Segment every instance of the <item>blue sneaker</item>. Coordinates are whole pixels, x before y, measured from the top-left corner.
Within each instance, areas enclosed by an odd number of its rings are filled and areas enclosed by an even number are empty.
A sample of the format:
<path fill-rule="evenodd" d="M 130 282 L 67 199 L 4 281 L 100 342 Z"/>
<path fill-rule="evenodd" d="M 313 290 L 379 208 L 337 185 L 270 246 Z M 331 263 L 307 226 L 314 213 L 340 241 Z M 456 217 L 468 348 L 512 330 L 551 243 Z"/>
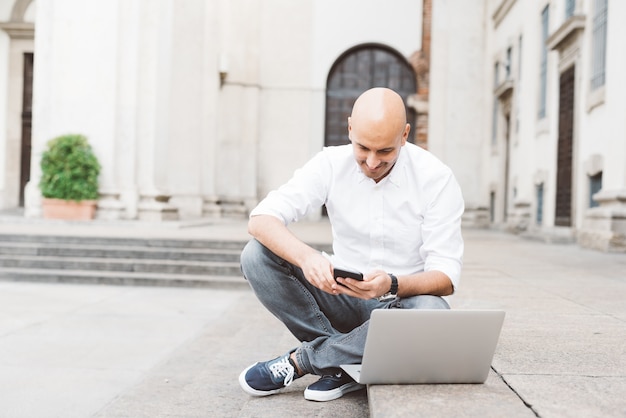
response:
<path fill-rule="evenodd" d="M 333 375 L 324 375 L 316 382 L 310 385 L 305 389 L 304 394 L 305 399 L 315 401 L 329 401 L 337 399 L 350 392 L 359 390 L 366 387 L 354 381 L 350 376 L 340 371 Z"/>
<path fill-rule="evenodd" d="M 265 396 L 273 394 L 290 385 L 293 380 L 300 377 L 297 373 L 294 365 L 289 357 L 291 353 L 287 354 L 265 362 L 258 362 L 250 366 L 241 373 L 239 377 L 239 382 L 243 390 L 249 394 L 255 396 Z"/>

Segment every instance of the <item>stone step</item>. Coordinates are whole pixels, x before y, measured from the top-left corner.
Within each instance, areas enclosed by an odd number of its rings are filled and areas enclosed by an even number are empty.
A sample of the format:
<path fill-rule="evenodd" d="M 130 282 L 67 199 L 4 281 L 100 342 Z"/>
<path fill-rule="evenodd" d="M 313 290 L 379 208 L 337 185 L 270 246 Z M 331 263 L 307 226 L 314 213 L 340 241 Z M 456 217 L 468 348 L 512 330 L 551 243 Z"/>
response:
<path fill-rule="evenodd" d="M 0 234 L 0 280 L 130 285 L 210 287 L 248 286 L 242 276 L 239 264 L 239 257 L 245 242 L 239 241 L 192 239 L 166 239 L 30 234 Z"/>
<path fill-rule="evenodd" d="M 229 287 L 235 285 L 247 286 L 240 269 L 239 261 L 241 252 L 246 242 L 226 239 L 168 238 L 132 238 L 109 236 L 94 236 L 47 234 L 18 234 L 6 233 L 0 235 L 0 280 L 133 285 L 194 286 Z M 330 244 L 313 245 L 317 250 L 330 252 Z"/>
<path fill-rule="evenodd" d="M 241 251 L 248 241 L 221 239 L 177 238 L 137 238 L 117 237 L 74 235 L 28 234 L 20 234 L 0 233 L 0 243 L 25 244 L 31 243 L 40 244 L 65 245 L 77 245 L 127 247 L 186 249 L 202 249 L 225 250 Z M 332 247 L 330 244 L 310 243 L 311 246 L 321 251 L 332 252 Z"/>
<path fill-rule="evenodd" d="M 73 245 L 111 246 L 134 247 L 197 249 L 220 249 L 241 250 L 246 245 L 245 241 L 214 239 L 201 239 L 155 238 L 137 238 L 94 236 L 63 235 L 33 234 L 16 234 L 0 233 L 0 242 L 11 243 L 64 244 Z"/>
<path fill-rule="evenodd" d="M 78 257 L 128 259 L 175 260 L 238 262 L 241 250 L 226 248 L 219 249 L 209 248 L 185 248 L 175 247 L 171 248 L 161 247 L 157 248 L 134 246 L 83 244 L 19 242 L 11 243 L 0 242 L 0 255 L 30 256 L 65 257 Z"/>
<path fill-rule="evenodd" d="M 212 275 L 206 276 L 175 274 L 167 274 L 132 272 L 93 271 L 73 270 L 38 269 L 32 268 L 2 268 L 0 270 L 0 280 L 9 281 L 23 281 L 57 283 L 74 283 L 119 285 L 152 286 L 191 287 L 232 288 L 248 288 L 248 284 L 242 276 L 220 276 Z"/>
<path fill-rule="evenodd" d="M 238 261 L 212 261 L 204 262 L 184 260 L 152 260 L 124 258 L 106 258 L 84 257 L 76 258 L 64 257 L 0 255 L 0 267 L 15 269 L 19 268 L 63 270 L 84 270 L 148 273 L 196 275 L 241 276 L 240 265 Z"/>

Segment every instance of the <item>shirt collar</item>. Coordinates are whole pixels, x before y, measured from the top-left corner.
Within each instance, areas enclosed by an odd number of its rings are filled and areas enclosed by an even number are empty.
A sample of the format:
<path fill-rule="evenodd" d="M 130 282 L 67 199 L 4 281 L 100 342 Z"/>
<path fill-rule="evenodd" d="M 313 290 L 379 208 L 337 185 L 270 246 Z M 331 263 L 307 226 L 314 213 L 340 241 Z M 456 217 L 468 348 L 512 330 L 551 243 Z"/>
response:
<path fill-rule="evenodd" d="M 402 187 L 406 182 L 406 178 L 404 174 L 405 170 L 406 162 L 406 156 L 404 151 L 403 153 L 404 145 L 400 149 L 398 158 L 394 166 L 391 170 L 388 176 L 381 181 L 384 182 L 388 182 L 392 184 L 396 187 Z M 355 160 L 355 173 L 357 184 L 367 180 L 372 180 L 364 174 Z"/>
<path fill-rule="evenodd" d="M 369 179 L 362 171 L 360 167 L 353 154 L 351 154 L 351 157 L 354 164 L 354 175 L 357 182 L 357 183 L 361 183 L 364 181 L 369 180 Z"/>
<path fill-rule="evenodd" d="M 405 185 L 406 181 L 405 167 L 406 163 L 406 153 L 402 150 L 404 150 L 404 145 L 400 149 L 398 158 L 394 166 L 388 176 L 389 182 L 395 186 L 399 188 L 403 187 Z"/>

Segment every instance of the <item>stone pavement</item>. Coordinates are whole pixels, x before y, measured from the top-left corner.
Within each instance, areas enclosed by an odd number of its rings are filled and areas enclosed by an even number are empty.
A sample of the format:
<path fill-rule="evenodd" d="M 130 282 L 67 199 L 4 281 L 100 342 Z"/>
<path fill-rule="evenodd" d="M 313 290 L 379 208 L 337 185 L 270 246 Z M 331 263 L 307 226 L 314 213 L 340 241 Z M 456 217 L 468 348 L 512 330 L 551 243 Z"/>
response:
<path fill-rule="evenodd" d="M 231 289 L 103 286 L 13 282 L 0 282 L 0 417 L 319 417 L 507 416 L 512 417 L 626 417 L 626 255 L 585 250 L 573 245 L 539 243 L 492 230 L 465 230 L 466 243 L 465 262 L 461 288 L 451 301 L 453 308 L 505 310 L 507 314 L 488 380 L 483 385 L 435 385 L 373 386 L 330 403 L 307 402 L 301 395 L 305 386 L 316 379 L 310 376 L 298 380 L 281 394 L 264 398 L 250 398 L 238 386 L 237 375 L 252 362 L 277 356 L 297 342 L 258 302 L 247 287 Z M 0 231 L 27 233 L 55 233 L 246 239 L 247 235 L 243 222 L 172 223 L 167 226 L 97 222 L 89 224 L 52 223 L 40 221 L 4 222 L 0 218 Z M 327 223 L 295 224 L 293 233 L 310 242 L 327 242 L 330 238 Z"/>

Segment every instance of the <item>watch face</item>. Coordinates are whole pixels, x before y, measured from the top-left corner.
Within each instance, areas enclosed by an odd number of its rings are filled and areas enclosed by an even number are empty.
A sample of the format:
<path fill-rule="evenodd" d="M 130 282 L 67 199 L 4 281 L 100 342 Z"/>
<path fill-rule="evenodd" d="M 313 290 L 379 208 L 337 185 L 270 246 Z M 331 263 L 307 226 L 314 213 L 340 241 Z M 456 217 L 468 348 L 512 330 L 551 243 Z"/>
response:
<path fill-rule="evenodd" d="M 397 296 L 395 295 L 390 292 L 387 293 L 377 298 L 379 302 L 380 301 L 383 302 L 383 301 L 387 301 L 395 299 Z"/>

